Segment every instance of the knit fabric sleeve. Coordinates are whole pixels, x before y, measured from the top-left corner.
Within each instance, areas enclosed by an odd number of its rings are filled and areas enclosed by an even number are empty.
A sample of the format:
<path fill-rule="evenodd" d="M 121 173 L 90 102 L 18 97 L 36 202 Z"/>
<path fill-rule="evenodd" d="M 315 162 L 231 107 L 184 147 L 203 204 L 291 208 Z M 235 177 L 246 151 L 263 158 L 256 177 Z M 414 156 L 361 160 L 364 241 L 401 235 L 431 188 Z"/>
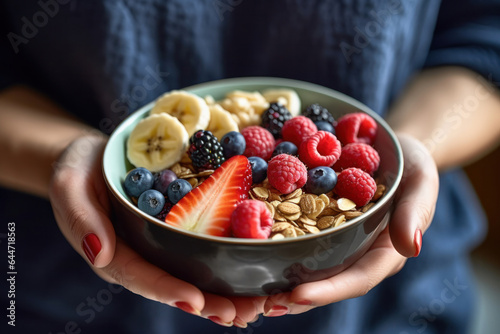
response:
<path fill-rule="evenodd" d="M 479 73 L 496 86 L 500 87 L 500 0 L 443 0 L 440 10 L 431 48 L 425 66 L 427 67 L 453 65 L 466 67 Z"/>

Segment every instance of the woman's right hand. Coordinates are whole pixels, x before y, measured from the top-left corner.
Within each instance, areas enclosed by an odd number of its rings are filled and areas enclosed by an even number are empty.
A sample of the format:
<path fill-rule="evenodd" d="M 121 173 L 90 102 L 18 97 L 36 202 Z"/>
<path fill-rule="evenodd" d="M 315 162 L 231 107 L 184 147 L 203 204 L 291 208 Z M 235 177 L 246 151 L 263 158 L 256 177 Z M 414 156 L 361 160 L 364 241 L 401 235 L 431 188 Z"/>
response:
<path fill-rule="evenodd" d="M 176 278 L 148 262 L 135 252 L 116 236 L 109 217 L 110 205 L 106 187 L 102 174 L 101 159 L 106 139 L 99 136 L 86 136 L 77 139 L 70 144 L 57 162 L 50 186 L 49 196 L 59 228 L 72 246 L 89 264 L 100 277 L 109 282 L 122 285 L 129 290 L 146 298 L 160 302 L 209 319 L 216 323 L 227 326 L 235 324 L 243 327 L 263 311 L 264 297 L 256 298 L 228 298 L 203 292 L 191 284 Z"/>

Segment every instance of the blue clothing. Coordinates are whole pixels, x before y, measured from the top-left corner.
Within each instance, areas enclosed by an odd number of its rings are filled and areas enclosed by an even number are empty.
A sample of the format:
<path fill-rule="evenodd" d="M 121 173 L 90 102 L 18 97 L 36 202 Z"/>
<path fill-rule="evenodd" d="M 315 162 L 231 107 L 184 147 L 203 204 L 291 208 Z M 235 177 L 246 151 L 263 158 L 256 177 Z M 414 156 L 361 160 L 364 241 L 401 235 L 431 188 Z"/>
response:
<path fill-rule="evenodd" d="M 277 76 L 313 82 L 338 90 L 361 101 L 382 115 L 413 74 L 429 66 L 456 65 L 471 68 L 492 82 L 500 82 L 500 1 L 364 0 L 321 1 L 293 0 L 173 0 L 69 1 L 6 1 L 0 5 L 0 25 L 4 31 L 0 44 L 0 88 L 19 83 L 29 84 L 90 124 L 108 133 L 131 112 L 169 90 L 221 78 L 244 76 Z M 18 275 L 16 285 L 17 324 L 19 332 L 60 333 L 70 328 L 88 333 L 394 333 L 466 333 L 473 312 L 474 288 L 468 266 L 467 254 L 481 239 L 484 233 L 484 220 L 477 202 L 462 172 L 455 170 L 441 175 L 440 193 L 434 221 L 424 238 L 421 256 L 409 260 L 401 272 L 383 282 L 365 296 L 322 307 L 300 315 L 260 319 L 245 330 L 224 328 L 161 304 L 148 300 L 100 280 L 68 244 L 58 229 L 47 201 L 4 189 L 0 190 L 0 218 L 2 222 L 16 221 Z M 1 293 L 3 306 L 7 297 Z"/>

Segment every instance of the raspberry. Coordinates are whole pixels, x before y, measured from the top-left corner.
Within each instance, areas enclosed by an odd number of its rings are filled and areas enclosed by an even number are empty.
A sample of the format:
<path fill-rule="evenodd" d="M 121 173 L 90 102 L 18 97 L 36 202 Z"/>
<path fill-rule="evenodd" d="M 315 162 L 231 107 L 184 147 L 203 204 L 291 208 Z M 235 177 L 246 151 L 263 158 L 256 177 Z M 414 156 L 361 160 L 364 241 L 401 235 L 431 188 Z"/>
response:
<path fill-rule="evenodd" d="M 281 133 L 284 123 L 292 118 L 292 116 L 288 109 L 279 103 L 271 103 L 268 109 L 263 113 L 261 118 L 262 120 L 261 125 L 273 134 L 275 139 L 281 138 Z"/>
<path fill-rule="evenodd" d="M 336 128 L 335 126 L 336 135 L 343 145 L 346 145 L 350 143 L 355 143 L 359 142 L 371 145 L 374 143 L 377 130 L 377 124 L 372 117 L 364 113 L 359 112 L 345 115 L 338 119 Z"/>
<path fill-rule="evenodd" d="M 307 180 L 307 170 L 304 164 L 296 157 L 286 154 L 281 154 L 274 157 L 269 161 L 267 174 L 269 183 L 283 194 L 288 194 L 299 188 L 302 188 L 305 184 Z"/>
<path fill-rule="evenodd" d="M 306 109 L 302 114 L 307 117 L 311 119 L 314 123 L 319 122 L 326 122 L 333 125 L 334 123 L 334 118 L 326 108 L 316 103 L 311 105 L 306 108 Z"/>
<path fill-rule="evenodd" d="M 359 168 L 371 175 L 378 169 L 380 161 L 380 157 L 378 153 L 372 146 L 362 143 L 353 143 L 345 145 L 342 149 L 340 157 L 334 166 L 334 170 L 341 171 L 348 168 L 353 167 Z"/>
<path fill-rule="evenodd" d="M 358 168 L 349 168 L 342 171 L 338 176 L 336 185 L 334 189 L 338 196 L 350 199 L 359 207 L 366 205 L 372 198 L 377 188 L 376 184 L 373 178 L 367 173 Z"/>
<path fill-rule="evenodd" d="M 200 171 L 210 169 L 214 170 L 219 167 L 225 160 L 222 147 L 217 139 L 210 131 L 198 130 L 191 137 L 189 141 L 190 146 L 187 152 L 192 161 L 193 166 Z"/>
<path fill-rule="evenodd" d="M 270 212 L 264 202 L 256 200 L 244 200 L 236 207 L 231 216 L 231 220 L 232 232 L 235 237 L 244 238 L 267 239 L 271 233 L 271 229 L 273 224 L 273 219 Z"/>
<path fill-rule="evenodd" d="M 290 120 L 286 121 L 282 129 L 282 136 L 285 141 L 289 141 L 293 143 L 298 147 L 304 139 L 312 135 L 318 131 L 316 126 L 313 121 L 308 118 L 304 116 L 296 116 Z"/>
<path fill-rule="evenodd" d="M 250 126 L 243 129 L 240 133 L 244 136 L 246 143 L 246 148 L 243 154 L 247 157 L 256 156 L 268 161 L 271 157 L 274 150 L 275 144 L 275 140 L 272 134 L 267 130 L 260 126 Z"/>
<path fill-rule="evenodd" d="M 325 166 L 330 167 L 337 161 L 341 153 L 341 145 L 334 134 L 324 131 L 318 131 L 317 133 L 309 137 L 303 141 L 299 148 L 299 159 L 303 162 L 310 168 L 321 166 Z"/>

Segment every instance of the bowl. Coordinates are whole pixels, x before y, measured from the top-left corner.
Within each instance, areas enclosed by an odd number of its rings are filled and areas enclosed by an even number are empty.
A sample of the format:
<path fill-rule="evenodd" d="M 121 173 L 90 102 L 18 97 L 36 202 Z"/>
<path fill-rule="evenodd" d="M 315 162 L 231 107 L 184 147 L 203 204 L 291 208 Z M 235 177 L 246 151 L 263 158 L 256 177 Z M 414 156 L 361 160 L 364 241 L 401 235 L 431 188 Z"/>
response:
<path fill-rule="evenodd" d="M 222 99 L 231 90 L 259 91 L 277 87 L 294 89 L 301 99 L 302 106 L 318 103 L 328 108 L 335 118 L 347 113 L 358 111 L 366 112 L 378 123 L 378 132 L 374 146 L 380 154 L 381 161 L 377 176 L 387 187 L 386 193 L 374 206 L 361 216 L 350 220 L 338 227 L 324 230 L 319 233 L 278 240 L 263 240 L 208 236 L 176 228 L 142 212 L 130 200 L 123 189 L 122 183 L 128 171 L 134 167 L 126 159 L 126 141 L 133 128 L 153 108 L 153 102 L 134 112 L 117 127 L 110 137 L 103 155 L 103 173 L 110 193 L 115 231 L 129 246 L 151 263 L 205 291 L 222 295 L 243 296 L 260 296 L 289 291 L 299 284 L 328 278 L 342 271 L 363 255 L 390 220 L 392 200 L 402 177 L 402 150 L 393 132 L 383 119 L 363 104 L 339 92 L 309 83 L 281 78 L 253 77 L 220 80 L 192 86 L 184 89 L 203 97 L 210 94 L 216 99 Z"/>

